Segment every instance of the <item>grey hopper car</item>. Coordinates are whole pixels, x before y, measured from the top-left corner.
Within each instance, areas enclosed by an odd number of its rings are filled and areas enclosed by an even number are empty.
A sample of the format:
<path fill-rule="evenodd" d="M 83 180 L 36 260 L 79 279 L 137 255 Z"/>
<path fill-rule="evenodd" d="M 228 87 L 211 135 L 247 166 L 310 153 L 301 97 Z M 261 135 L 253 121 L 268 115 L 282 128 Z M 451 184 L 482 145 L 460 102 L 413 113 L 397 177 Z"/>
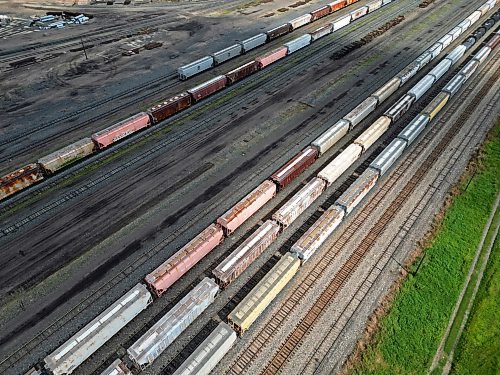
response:
<path fill-rule="evenodd" d="M 379 176 L 379 172 L 371 168 L 367 168 L 355 181 L 337 200 L 335 204 L 345 210 L 346 214 L 350 214 L 368 193 L 375 185 L 377 181 Z"/>
<path fill-rule="evenodd" d="M 371 96 L 377 99 L 379 105 L 384 101 L 397 90 L 400 86 L 401 82 L 399 78 L 395 77 L 394 77 L 374 93 Z"/>
<path fill-rule="evenodd" d="M 471 77 L 476 70 L 479 64 L 478 61 L 475 60 L 471 60 L 464 66 L 460 72 L 465 78 L 467 80 Z"/>
<path fill-rule="evenodd" d="M 456 26 L 448 32 L 448 35 L 452 36 L 452 41 L 456 40 L 461 34 L 462 32 L 462 30 L 460 26 Z"/>
<path fill-rule="evenodd" d="M 428 73 L 428 75 L 430 75 L 434 77 L 434 82 L 438 81 L 449 69 L 452 63 L 451 60 L 445 58 Z"/>
<path fill-rule="evenodd" d="M 451 96 L 455 95 L 462 86 L 463 84 L 466 80 L 465 76 L 461 74 L 457 74 L 450 80 L 442 90 L 442 91 L 446 92 Z"/>
<path fill-rule="evenodd" d="M 214 59 L 215 64 L 220 64 L 226 61 L 236 57 L 242 54 L 243 52 L 242 45 L 240 44 L 236 44 L 234 45 L 226 48 L 220 51 L 213 53 L 212 55 Z"/>
<path fill-rule="evenodd" d="M 405 140 L 400 139 L 396 138 L 384 149 L 370 165 L 370 167 L 379 171 L 380 175 L 384 175 L 394 163 L 402 154 L 407 145 Z"/>
<path fill-rule="evenodd" d="M 434 75 L 429 74 L 425 76 L 419 81 L 409 90 L 407 94 L 412 96 L 416 99 L 414 100 L 419 100 L 432 86 L 435 81 L 436 80 Z"/>
<path fill-rule="evenodd" d="M 266 43 L 267 41 L 267 34 L 263 33 L 261 33 L 254 36 L 244 40 L 240 42 L 243 48 L 243 52 L 245 53 Z"/>
<path fill-rule="evenodd" d="M 450 45 L 453 40 L 453 36 L 448 34 L 447 34 L 438 40 L 439 41 L 437 42 L 442 44 L 444 50 L 448 45 Z"/>
<path fill-rule="evenodd" d="M 432 55 L 432 59 L 434 59 L 440 54 L 443 49 L 443 45 L 440 43 L 435 43 L 434 45 L 430 47 L 427 51 L 431 53 Z"/>
<path fill-rule="evenodd" d="M 372 112 L 376 108 L 377 104 L 377 99 L 373 97 L 368 97 L 345 116 L 344 115 L 343 119 L 349 122 L 351 126 L 351 129 L 358 124 Z"/>
<path fill-rule="evenodd" d="M 433 57 L 432 58 L 432 53 L 428 51 L 426 51 L 420 55 L 414 62 L 419 65 L 419 70 L 421 69 L 431 61 Z"/>
<path fill-rule="evenodd" d="M 343 119 L 341 119 L 332 126 L 319 137 L 310 144 L 317 149 L 320 155 L 323 154 L 341 139 L 345 135 L 349 132 L 349 122 Z"/>
<path fill-rule="evenodd" d="M 179 79 L 185 80 L 193 76 L 209 69 L 214 66 L 214 58 L 211 56 L 207 56 L 202 58 L 184 66 L 178 68 Z"/>
<path fill-rule="evenodd" d="M 290 54 L 295 52 L 298 50 L 303 48 L 307 46 L 311 43 L 311 35 L 309 34 L 305 34 L 295 39 L 284 44 L 288 51 L 287 54 Z"/>
<path fill-rule="evenodd" d="M 406 113 L 411 106 L 415 100 L 414 96 L 408 94 L 403 97 L 384 113 L 384 115 L 385 115 L 392 119 L 392 123 L 396 121 Z"/>
<path fill-rule="evenodd" d="M 401 85 L 403 85 L 404 84 L 418 72 L 420 68 L 420 64 L 413 62 L 406 67 L 395 76 L 401 80 Z"/>
<path fill-rule="evenodd" d="M 446 59 L 451 61 L 452 64 L 455 64 L 464 54 L 467 49 L 468 48 L 464 45 L 459 45 L 450 52 L 446 57 Z"/>
<path fill-rule="evenodd" d="M 427 124 L 430 120 L 429 117 L 421 114 L 418 114 L 400 133 L 397 137 L 406 141 L 409 146 L 418 136 L 423 130 Z"/>
<path fill-rule="evenodd" d="M 487 46 L 484 46 L 474 55 L 473 60 L 475 60 L 479 62 L 479 64 L 482 64 L 491 52 L 491 48 Z"/>
<path fill-rule="evenodd" d="M 469 28 L 471 24 L 470 20 L 466 19 L 465 19 L 456 26 L 461 28 L 461 33 L 463 33 Z"/>

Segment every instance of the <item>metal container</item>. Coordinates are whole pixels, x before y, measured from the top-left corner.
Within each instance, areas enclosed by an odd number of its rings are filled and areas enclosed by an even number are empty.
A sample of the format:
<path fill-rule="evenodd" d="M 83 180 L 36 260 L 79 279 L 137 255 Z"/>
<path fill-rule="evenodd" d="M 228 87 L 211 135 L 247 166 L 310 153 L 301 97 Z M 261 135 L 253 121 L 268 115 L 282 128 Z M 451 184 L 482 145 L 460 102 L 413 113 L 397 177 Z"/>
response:
<path fill-rule="evenodd" d="M 351 15 L 349 14 L 338 18 L 332 22 L 333 31 L 336 31 L 350 24 L 351 20 Z"/>
<path fill-rule="evenodd" d="M 467 17 L 465 18 L 470 21 L 471 25 L 472 25 L 480 19 L 482 15 L 481 11 L 476 10 Z"/>
<path fill-rule="evenodd" d="M 320 155 L 325 153 L 327 151 L 343 137 L 348 133 L 350 124 L 347 120 L 341 119 L 332 126 L 319 137 L 310 144 L 317 149 Z"/>
<path fill-rule="evenodd" d="M 4 199 L 9 196 L 28 187 L 44 178 L 39 165 L 34 163 L 23 167 L 0 178 L 0 200 Z"/>
<path fill-rule="evenodd" d="M 276 184 L 270 180 L 266 180 L 258 186 L 235 205 L 217 219 L 217 223 L 222 227 L 227 237 L 229 235 L 240 226 L 257 211 L 276 195 Z"/>
<path fill-rule="evenodd" d="M 334 12 L 339 10 L 347 6 L 347 0 L 339 0 L 332 2 L 328 3 L 328 7 L 329 5 L 331 9 L 331 12 Z M 350 15 L 349 18 L 350 20 Z"/>
<path fill-rule="evenodd" d="M 212 271 L 219 286 L 224 288 L 239 277 L 270 245 L 277 237 L 280 230 L 280 226 L 272 220 L 268 220 L 253 233 Z"/>
<path fill-rule="evenodd" d="M 370 165 L 370 167 L 378 171 L 379 171 L 380 175 L 384 175 L 387 171 L 402 154 L 404 151 L 407 145 L 406 141 L 399 138 L 395 138 L 377 157 Z"/>
<path fill-rule="evenodd" d="M 409 80 L 418 72 L 420 68 L 420 64 L 415 62 L 411 63 L 402 70 L 395 76 L 400 79 L 401 83 L 400 87 L 401 86 L 407 82 Z"/>
<path fill-rule="evenodd" d="M 249 38 L 244 40 L 240 42 L 243 48 L 243 52 L 245 53 L 266 43 L 268 38 L 267 34 L 263 33 L 261 33 Z"/>
<path fill-rule="evenodd" d="M 434 82 L 436 82 L 448 71 L 452 64 L 451 60 L 445 58 L 437 65 L 427 74 L 434 77 Z"/>
<path fill-rule="evenodd" d="M 310 33 L 311 37 L 311 42 L 313 42 L 333 32 L 333 28 L 332 24 L 328 24 L 326 25 L 321 27 Z"/>
<path fill-rule="evenodd" d="M 303 26 L 310 23 L 312 19 L 313 16 L 310 14 L 305 14 L 301 16 L 300 16 L 289 21 L 289 23 L 288 23 L 291 28 L 291 30 L 294 30 Z"/>
<path fill-rule="evenodd" d="M 334 205 L 327 209 L 320 217 L 301 237 L 291 248 L 290 252 L 296 254 L 305 263 L 310 257 L 316 253 L 323 244 L 339 225 L 342 221 L 344 216 L 344 210 L 339 207 Z"/>
<path fill-rule="evenodd" d="M 152 272 L 145 276 L 145 280 L 149 286 L 153 289 L 157 296 L 161 296 L 164 292 L 212 250 L 223 241 L 223 230 L 218 224 L 212 224 L 204 230 Z"/>
<path fill-rule="evenodd" d="M 491 48 L 487 46 L 484 46 L 474 55 L 473 60 L 475 60 L 479 62 L 479 64 L 482 64 L 487 58 L 491 52 Z"/>
<path fill-rule="evenodd" d="M 443 49 L 443 45 L 440 43 L 435 43 L 434 45 L 430 47 L 427 51 L 431 53 L 432 55 L 432 59 L 434 59 L 440 54 Z"/>
<path fill-rule="evenodd" d="M 484 5 L 480 6 L 477 10 L 481 12 L 481 15 L 485 15 L 490 9 L 490 8 L 489 4 L 482 4 Z"/>
<path fill-rule="evenodd" d="M 284 44 L 284 45 L 288 50 L 288 54 L 294 53 L 294 52 L 307 46 L 311 43 L 311 35 L 309 34 L 305 34 L 295 39 Z"/>
<path fill-rule="evenodd" d="M 476 70 L 479 65 L 478 61 L 473 59 L 474 60 L 469 61 L 462 69 L 460 72 L 465 78 L 467 80 L 471 77 Z"/>
<path fill-rule="evenodd" d="M 240 336 L 249 329 L 249 328 L 294 276 L 300 267 L 300 260 L 291 254 L 287 253 L 275 265 L 259 282 L 250 292 L 236 307 L 228 316 L 228 323 Z"/>
<path fill-rule="evenodd" d="M 450 64 L 455 64 L 464 54 L 467 49 L 468 48 L 464 45 L 460 45 L 456 47 L 446 56 L 446 59 L 450 61 L 452 63 Z"/>
<path fill-rule="evenodd" d="M 214 300 L 219 288 L 213 280 L 205 277 L 201 282 L 184 297 L 127 350 L 128 355 L 138 368 L 142 370 L 152 364 L 155 359 L 159 357 L 164 350 L 207 308 Z"/>
<path fill-rule="evenodd" d="M 330 6 L 326 5 L 324 6 L 312 11 L 311 13 L 312 19 L 311 17 L 311 22 L 315 21 L 331 13 L 331 9 Z"/>
<path fill-rule="evenodd" d="M 268 41 L 274 40 L 275 39 L 290 32 L 291 30 L 291 25 L 288 23 L 285 24 L 269 30 L 266 32 Z"/>
<path fill-rule="evenodd" d="M 366 152 L 368 148 L 372 146 L 388 129 L 391 124 L 391 119 L 385 116 L 381 116 L 357 138 L 353 142 L 363 147 L 363 152 Z"/>
<path fill-rule="evenodd" d="M 346 214 L 350 214 L 354 209 L 362 200 L 375 185 L 377 181 L 379 176 L 379 172 L 373 169 L 367 168 L 355 181 L 339 198 L 335 203 L 338 206 L 345 210 Z"/>
<path fill-rule="evenodd" d="M 191 105 L 191 97 L 188 92 L 183 92 L 151 108 L 147 111 L 150 116 L 153 123 L 156 124 L 168 118 L 176 113 L 181 111 Z"/>
<path fill-rule="evenodd" d="M 394 0 L 383 0 L 383 6 L 384 6 L 392 2 Z"/>
<path fill-rule="evenodd" d="M 462 86 L 466 79 L 462 74 L 457 74 L 450 80 L 442 90 L 442 91 L 447 93 L 451 96 L 455 95 Z"/>
<path fill-rule="evenodd" d="M 472 47 L 476 42 L 476 38 L 471 36 L 472 37 L 468 37 L 462 44 L 463 45 L 468 49 Z"/>
<path fill-rule="evenodd" d="M 471 23 L 469 19 L 465 19 L 456 26 L 461 28 L 461 33 L 463 33 L 470 27 Z"/>
<path fill-rule="evenodd" d="M 178 68 L 178 74 L 180 80 L 185 80 L 193 76 L 209 69 L 214 66 L 214 60 L 212 56 L 205 56 L 205 57 Z"/>
<path fill-rule="evenodd" d="M 377 105 L 379 105 L 395 92 L 400 86 L 401 82 L 399 78 L 398 77 L 394 77 L 374 93 L 371 96 L 377 99 Z"/>
<path fill-rule="evenodd" d="M 51 174 L 79 160 L 92 154 L 95 146 L 91 138 L 85 138 L 76 142 L 39 159 L 38 163 L 47 174 Z"/>
<path fill-rule="evenodd" d="M 236 44 L 219 51 L 212 54 L 215 64 L 220 64 L 224 62 L 240 55 L 243 53 L 243 48 L 241 44 Z"/>
<path fill-rule="evenodd" d="M 256 58 L 255 61 L 259 64 L 259 68 L 263 68 L 281 59 L 287 55 L 288 49 L 285 47 L 281 47 L 268 53 L 262 56 Z"/>
<path fill-rule="evenodd" d="M 409 146 L 415 140 L 425 127 L 430 120 L 429 120 L 428 116 L 423 115 L 419 114 L 399 133 L 398 137 L 406 141 Z"/>
<path fill-rule="evenodd" d="M 420 55 L 414 62 L 419 65 L 419 70 L 421 69 L 431 61 L 433 57 L 432 58 L 432 53 L 428 52 L 430 51 L 426 51 Z"/>
<path fill-rule="evenodd" d="M 351 129 L 358 124 L 372 112 L 373 112 L 377 105 L 377 99 L 373 97 L 368 97 L 346 115 L 342 118 L 351 124 Z"/>
<path fill-rule="evenodd" d="M 309 182 L 272 215 L 272 219 L 278 222 L 283 228 L 287 227 L 296 219 L 320 196 L 324 190 L 326 185 L 325 181 L 319 178 L 314 178 Z"/>
<path fill-rule="evenodd" d="M 366 6 L 362 6 L 364 7 L 361 7 L 352 12 L 351 13 L 351 22 L 359 18 L 360 18 L 368 13 L 368 7 Z"/>
<path fill-rule="evenodd" d="M 453 37 L 451 35 L 447 34 L 438 40 L 438 43 L 441 43 L 444 49 L 449 45 L 450 45 L 453 40 Z"/>
<path fill-rule="evenodd" d="M 444 92 L 440 92 L 422 111 L 421 113 L 428 116 L 431 121 L 432 121 L 437 114 L 442 110 L 448 101 L 449 97 L 450 97 L 449 94 Z"/>
<path fill-rule="evenodd" d="M 132 375 L 132 372 L 128 368 L 125 363 L 123 363 L 120 359 L 116 359 L 112 364 L 101 373 L 101 375 Z"/>
<path fill-rule="evenodd" d="M 460 26 L 456 26 L 448 32 L 448 36 L 449 34 L 452 38 L 452 41 L 456 40 L 462 33 L 462 28 Z"/>
<path fill-rule="evenodd" d="M 411 106 L 415 100 L 415 97 L 407 94 L 404 96 L 383 114 L 387 116 L 392 119 L 392 123 L 396 121 L 406 113 Z"/>
<path fill-rule="evenodd" d="M 414 100 L 419 100 L 432 86 L 436 80 L 436 76 L 429 74 L 425 76 L 419 81 L 408 91 L 407 95 L 411 95 L 416 99 Z M 442 61 L 447 61 L 449 64 L 449 60 L 444 60 Z"/>
<path fill-rule="evenodd" d="M 119 122 L 92 135 L 91 138 L 100 150 L 102 149 L 150 125 L 151 123 L 149 115 L 144 112 L 142 112 Z"/>
<path fill-rule="evenodd" d="M 62 345 L 44 359 L 45 367 L 50 370 L 55 375 L 71 374 L 74 370 L 142 311 L 152 302 L 152 296 L 144 285 L 138 284 L 129 291 L 78 332 Z"/>
<path fill-rule="evenodd" d="M 197 102 L 213 94 L 218 91 L 222 90 L 226 86 L 227 80 L 226 76 L 221 75 L 192 88 L 186 91 L 192 96 L 193 101 Z"/>
<path fill-rule="evenodd" d="M 233 346 L 237 338 L 236 333 L 232 330 L 230 326 L 223 322 L 221 322 L 215 329 L 196 349 L 173 374 L 176 375 L 209 375 L 218 363 Z"/>
<path fill-rule="evenodd" d="M 368 13 L 370 13 L 382 7 L 383 1 L 381 0 L 375 0 L 367 4 L 368 8 Z"/>
<path fill-rule="evenodd" d="M 497 33 L 490 39 L 486 45 L 487 46 L 492 49 L 492 50 L 496 48 L 500 42 L 500 34 Z"/>
<path fill-rule="evenodd" d="M 227 73 L 226 74 L 227 80 L 227 84 L 233 84 L 238 81 L 247 77 L 248 76 L 253 74 L 259 70 L 259 63 L 255 61 L 251 61 L 251 62 L 245 64 Z"/>
<path fill-rule="evenodd" d="M 271 175 L 271 180 L 275 182 L 281 190 L 288 185 L 292 181 L 297 177 L 308 167 L 313 164 L 316 159 L 318 155 L 318 151 L 312 147 L 307 147 L 299 153 L 283 166 Z"/>
<path fill-rule="evenodd" d="M 328 186 L 335 182 L 360 156 L 363 150 L 361 146 L 354 143 L 350 145 L 342 152 L 331 162 L 318 173 L 318 177 L 326 181 Z"/>

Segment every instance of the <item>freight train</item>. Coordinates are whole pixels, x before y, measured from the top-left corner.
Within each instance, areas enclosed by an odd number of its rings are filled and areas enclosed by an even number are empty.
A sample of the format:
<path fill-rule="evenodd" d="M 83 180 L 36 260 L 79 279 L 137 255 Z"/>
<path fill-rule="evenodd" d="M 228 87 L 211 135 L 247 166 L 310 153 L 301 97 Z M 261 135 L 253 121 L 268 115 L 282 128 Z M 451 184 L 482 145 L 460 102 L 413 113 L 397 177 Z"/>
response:
<path fill-rule="evenodd" d="M 145 284 L 139 283 L 62 345 L 44 359 L 44 367 L 54 374 L 69 374 L 108 340 L 152 303 L 154 297 L 159 298 L 166 290 L 243 223 L 324 153 L 372 111 L 371 101 L 365 100 L 297 155 L 161 265 L 145 277 Z M 302 263 L 307 262 L 339 225 L 356 207 L 446 104 L 500 43 L 500 34 L 496 33 L 488 41 L 443 88 L 439 94 L 415 117 L 354 182 L 319 218 L 236 307 L 228 316 L 228 324 L 222 323 L 215 329 L 178 370 L 176 374 L 186 374 L 198 371 L 210 372 L 236 341 L 236 334 L 243 335 L 298 271 Z M 231 283 L 313 202 L 340 176 L 336 169 L 345 170 L 409 109 L 408 102 L 413 103 L 431 87 L 427 83 L 431 78 L 433 83 L 446 71 L 462 57 L 470 41 L 469 37 L 465 42 L 452 50 L 449 54 L 347 147 L 342 153 L 326 166 L 253 233 L 212 272 L 215 279 L 206 277 L 133 344 L 128 348 L 126 360 L 139 369 L 146 368 L 214 301 L 219 291 Z M 411 70 L 414 74 L 437 56 L 434 44 L 406 68 L 396 75 L 400 88 Z M 496 4 L 490 0 L 463 21 L 459 34 L 455 28 L 447 34 L 454 40 Z M 395 81 L 392 79 L 368 98 L 376 98 L 377 106 L 395 92 Z M 129 374 L 130 370 L 124 362 L 117 360 L 102 373 Z"/>

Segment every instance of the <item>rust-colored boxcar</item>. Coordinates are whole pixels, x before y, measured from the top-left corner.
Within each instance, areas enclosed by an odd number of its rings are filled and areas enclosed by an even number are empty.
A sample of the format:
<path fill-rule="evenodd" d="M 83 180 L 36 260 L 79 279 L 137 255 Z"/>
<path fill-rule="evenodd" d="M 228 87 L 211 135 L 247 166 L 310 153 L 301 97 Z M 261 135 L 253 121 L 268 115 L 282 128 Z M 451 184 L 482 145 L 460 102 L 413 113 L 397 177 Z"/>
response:
<path fill-rule="evenodd" d="M 150 119 L 148 113 L 141 112 L 117 123 L 90 136 L 100 150 L 135 132 L 150 125 Z"/>
<path fill-rule="evenodd" d="M 226 74 L 227 80 L 227 84 L 232 84 L 254 73 L 259 70 L 259 63 L 256 61 L 252 61 L 250 62 L 245 64 L 227 73 Z"/>
<path fill-rule="evenodd" d="M 272 174 L 271 178 L 279 187 L 281 189 L 285 187 L 298 176 L 308 167 L 313 164 L 316 159 L 318 155 L 318 151 L 310 146 L 300 152 L 293 158 L 282 167 L 274 173 Z"/>
<path fill-rule="evenodd" d="M 191 94 L 193 101 L 197 102 L 213 94 L 218 91 L 219 91 L 226 87 L 227 79 L 225 75 L 221 75 L 199 85 L 191 89 L 187 90 L 189 94 Z"/>
<path fill-rule="evenodd" d="M 259 64 L 259 68 L 263 68 L 269 65 L 286 56 L 288 51 L 289 50 L 285 47 L 281 47 L 277 49 L 255 59 L 255 61 Z"/>
<path fill-rule="evenodd" d="M 331 13 L 331 9 L 330 6 L 326 5 L 322 7 L 311 12 L 312 17 L 311 22 L 315 21 Z"/>
<path fill-rule="evenodd" d="M 39 166 L 35 164 L 30 164 L 11 173 L 0 178 L 0 200 L 4 199 L 9 196 L 19 191 L 24 189 L 33 184 L 43 179 L 43 175 Z"/>
<path fill-rule="evenodd" d="M 191 97 L 188 92 L 183 92 L 149 109 L 148 112 L 150 116 L 153 123 L 156 124 L 177 113 L 191 105 Z"/>
<path fill-rule="evenodd" d="M 159 297 L 172 285 L 207 254 L 223 241 L 223 230 L 218 224 L 212 224 L 204 230 L 152 272 L 145 276 L 145 281 Z"/>
<path fill-rule="evenodd" d="M 348 1 L 346 0 L 338 0 L 328 4 L 330 7 L 332 12 L 338 11 L 339 10 L 347 6 L 348 5 Z"/>

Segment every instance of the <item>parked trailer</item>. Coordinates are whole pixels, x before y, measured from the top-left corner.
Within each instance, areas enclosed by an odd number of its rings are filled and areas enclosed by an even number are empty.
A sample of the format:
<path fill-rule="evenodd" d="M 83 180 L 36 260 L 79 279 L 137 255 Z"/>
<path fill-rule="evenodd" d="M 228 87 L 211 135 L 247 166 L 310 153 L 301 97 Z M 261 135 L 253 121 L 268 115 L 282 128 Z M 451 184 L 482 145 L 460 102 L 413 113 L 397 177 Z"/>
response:
<path fill-rule="evenodd" d="M 217 219 L 217 222 L 223 229 L 227 237 L 270 200 L 276 195 L 277 187 L 275 183 L 269 180 L 267 180 L 262 183 Z"/>
<path fill-rule="evenodd" d="M 362 6 L 364 7 L 361 7 L 352 12 L 351 13 L 351 22 L 359 18 L 360 18 L 368 13 L 368 7 L 366 6 Z"/>
<path fill-rule="evenodd" d="M 381 8 L 383 4 L 383 1 L 381 0 L 376 0 L 367 4 L 368 8 L 368 13 L 370 13 Z"/>
<path fill-rule="evenodd" d="M 455 95 L 462 86 L 466 79 L 462 74 L 457 74 L 450 80 L 442 90 L 442 91 L 447 93 L 451 96 Z"/>
<path fill-rule="evenodd" d="M 328 24 L 321 27 L 310 33 L 311 37 L 311 42 L 313 42 L 323 37 L 332 33 L 333 29 L 333 28 L 332 24 Z"/>
<path fill-rule="evenodd" d="M 296 219 L 320 196 L 324 190 L 326 185 L 325 181 L 319 178 L 314 178 L 310 181 L 279 209 L 272 215 L 272 219 L 279 223 L 283 228 L 287 227 Z"/>
<path fill-rule="evenodd" d="M 357 138 L 354 141 L 354 143 L 360 145 L 363 149 L 363 153 L 377 141 L 388 129 L 391 123 L 391 119 L 385 116 L 381 116 L 368 128 Z"/>
<path fill-rule="evenodd" d="M 127 368 L 126 364 L 119 359 L 117 359 L 108 367 L 100 374 L 103 375 L 132 375 L 132 373 L 128 367 Z"/>
<path fill-rule="evenodd" d="M 399 78 L 395 77 L 390 80 L 374 93 L 371 96 L 377 99 L 377 105 L 379 105 L 395 92 L 400 86 L 401 82 Z"/>
<path fill-rule="evenodd" d="M 446 57 L 446 59 L 450 61 L 453 65 L 454 64 L 463 56 L 467 49 L 468 48 L 464 45 L 459 45 L 450 52 Z"/>
<path fill-rule="evenodd" d="M 281 190 L 285 187 L 297 177 L 308 167 L 317 159 L 318 152 L 315 148 L 311 147 L 307 147 L 299 153 L 283 166 L 271 175 L 271 180 L 275 182 Z"/>
<path fill-rule="evenodd" d="M 311 143 L 311 146 L 317 149 L 320 155 L 324 154 L 327 151 L 343 137 L 348 133 L 350 125 L 348 121 L 342 119 L 338 121 L 320 136 Z"/>
<path fill-rule="evenodd" d="M 141 112 L 115 124 L 92 135 L 91 138 L 100 150 L 116 142 L 144 128 L 148 127 L 151 123 L 149 115 L 145 112 Z"/>
<path fill-rule="evenodd" d="M 202 58 L 183 66 L 179 67 L 178 70 L 179 80 L 186 80 L 191 77 L 209 69 L 214 66 L 214 58 L 211 56 L 206 56 Z"/>
<path fill-rule="evenodd" d="M 312 15 L 310 14 L 305 14 L 301 16 L 300 16 L 289 21 L 288 24 L 290 28 L 289 31 L 295 30 L 305 25 L 310 23 L 312 19 Z"/>
<path fill-rule="evenodd" d="M 199 234 L 152 272 L 145 276 L 145 282 L 153 289 L 157 296 L 160 296 L 172 285 L 207 254 L 223 241 L 223 230 L 218 224 L 212 224 Z"/>
<path fill-rule="evenodd" d="M 154 362 L 169 345 L 213 302 L 219 290 L 217 284 L 211 279 L 206 277 L 171 309 L 127 350 L 128 355 L 138 368 L 143 370 Z"/>
<path fill-rule="evenodd" d="M 367 168 L 356 180 L 337 200 L 335 204 L 345 210 L 346 214 L 350 214 L 354 209 L 362 200 L 375 185 L 377 181 L 379 176 L 379 172 L 373 169 Z"/>
<path fill-rule="evenodd" d="M 216 281 L 221 288 L 224 288 L 239 277 L 270 245 L 277 237 L 280 230 L 280 226 L 272 220 L 268 220 L 262 225 L 252 234 L 213 270 L 212 272 L 215 277 Z"/>
<path fill-rule="evenodd" d="M 222 64 L 222 63 L 238 56 L 242 54 L 243 50 L 242 45 L 238 43 L 238 44 L 233 45 L 212 54 L 212 56 L 214 59 L 215 66 L 216 65 Z"/>
<path fill-rule="evenodd" d="M 287 48 L 282 46 L 283 47 L 281 47 L 255 59 L 255 61 L 259 64 L 259 68 L 261 69 L 281 59 L 287 55 L 288 50 Z"/>
<path fill-rule="evenodd" d="M 377 99 L 373 97 L 368 97 L 346 115 L 342 118 L 351 124 L 351 129 L 358 124 L 372 112 L 373 112 L 377 105 Z"/>
<path fill-rule="evenodd" d="M 406 148 L 407 144 L 405 140 L 399 138 L 395 138 L 375 159 L 370 165 L 370 167 L 378 171 L 380 175 L 384 175 L 394 163 L 402 154 Z"/>
<path fill-rule="evenodd" d="M 411 63 L 399 72 L 396 76 L 396 77 L 400 79 L 401 83 L 400 86 L 404 85 L 404 84 L 414 76 L 416 75 L 420 68 L 420 63 L 414 62 L 412 63 Z"/>
<path fill-rule="evenodd" d="M 191 105 L 191 97 L 189 93 L 183 92 L 149 109 L 147 112 L 150 116 L 153 124 L 156 124 L 187 108 Z"/>
<path fill-rule="evenodd" d="M 294 276 L 300 267 L 300 260 L 294 255 L 287 253 L 275 265 L 260 281 L 240 303 L 236 307 L 228 316 L 228 323 L 241 337 L 249 328 Z"/>
<path fill-rule="evenodd" d="M 331 2 L 327 4 L 331 9 L 331 12 L 334 12 L 339 10 L 347 6 L 348 4 L 347 0 L 336 0 L 338 1 Z"/>
<path fill-rule="evenodd" d="M 65 167 L 75 162 L 92 154 L 94 151 L 95 145 L 91 138 L 84 138 L 50 154 L 39 159 L 37 163 L 40 165 L 46 174 L 52 174 Z"/>
<path fill-rule="evenodd" d="M 351 15 L 349 14 L 345 16 L 343 16 L 338 18 L 332 22 L 333 31 L 336 31 L 350 24 L 351 20 Z"/>
<path fill-rule="evenodd" d="M 429 117 L 421 114 L 419 114 L 399 133 L 398 137 L 406 141 L 409 146 L 418 136 L 423 130 L 430 120 L 429 121 Z"/>
<path fill-rule="evenodd" d="M 221 90 L 226 87 L 227 79 L 225 75 L 221 75 L 192 88 L 186 91 L 191 95 L 193 101 L 197 102 L 215 93 L 216 92 Z"/>
<path fill-rule="evenodd" d="M 396 121 L 404 115 L 409 109 L 415 100 L 415 97 L 407 94 L 404 96 L 384 113 L 384 115 L 392 119 L 392 123 Z"/>
<path fill-rule="evenodd" d="M 413 96 L 415 100 L 419 100 L 432 86 L 436 80 L 435 76 L 430 74 L 429 74 L 425 76 L 412 87 L 407 93 L 407 95 L 409 95 Z"/>
<path fill-rule="evenodd" d="M 55 375 L 71 374 L 74 370 L 142 311 L 148 307 L 152 302 L 152 296 L 143 284 L 137 284 L 98 316 L 79 331 L 62 345 L 44 359 L 45 367 Z"/>
<path fill-rule="evenodd" d="M 363 148 L 359 145 L 354 143 L 350 145 L 342 152 L 331 162 L 318 173 L 318 177 L 322 179 L 327 182 L 327 186 L 329 186 L 337 180 L 361 155 Z"/>
<path fill-rule="evenodd" d="M 267 41 L 268 35 L 264 33 L 261 33 L 254 36 L 244 40 L 240 42 L 243 48 L 243 52 L 245 53 L 262 45 L 266 43 Z"/>
<path fill-rule="evenodd" d="M 226 74 L 227 80 L 227 84 L 233 84 L 238 81 L 245 78 L 250 75 L 253 74 L 259 70 L 259 63 L 255 61 L 251 61 L 251 62 L 245 64 L 227 73 Z"/>
<path fill-rule="evenodd" d="M 326 5 L 324 6 L 319 8 L 311 12 L 312 19 L 311 17 L 311 22 L 315 21 L 321 18 L 326 16 L 331 13 L 331 10 L 330 6 Z"/>
<path fill-rule="evenodd" d="M 428 116 L 431 121 L 432 121 L 435 116 L 439 113 L 446 104 L 447 103 L 449 98 L 449 94 L 445 92 L 440 92 L 422 111 L 421 113 Z"/>
<path fill-rule="evenodd" d="M 174 373 L 174 375 L 209 375 L 213 369 L 231 348 L 234 344 L 237 338 L 236 334 L 227 323 L 221 322 L 215 329 L 195 350 Z"/>
<path fill-rule="evenodd" d="M 23 167 L 0 178 L 0 200 L 7 198 L 7 197 L 32 185 L 37 182 L 38 182 L 44 179 L 40 166 L 34 163 Z"/>
<path fill-rule="evenodd" d="M 342 221 L 344 216 L 344 210 L 339 207 L 334 205 L 327 209 L 320 217 L 301 237 L 291 248 L 290 252 L 295 254 L 305 263 L 310 257 L 316 253 L 323 244 L 339 225 Z"/>
<path fill-rule="evenodd" d="M 292 29 L 291 25 L 287 22 L 286 24 L 276 27 L 267 31 L 266 30 L 267 40 L 269 41 L 273 40 L 282 36 L 289 33 Z"/>

